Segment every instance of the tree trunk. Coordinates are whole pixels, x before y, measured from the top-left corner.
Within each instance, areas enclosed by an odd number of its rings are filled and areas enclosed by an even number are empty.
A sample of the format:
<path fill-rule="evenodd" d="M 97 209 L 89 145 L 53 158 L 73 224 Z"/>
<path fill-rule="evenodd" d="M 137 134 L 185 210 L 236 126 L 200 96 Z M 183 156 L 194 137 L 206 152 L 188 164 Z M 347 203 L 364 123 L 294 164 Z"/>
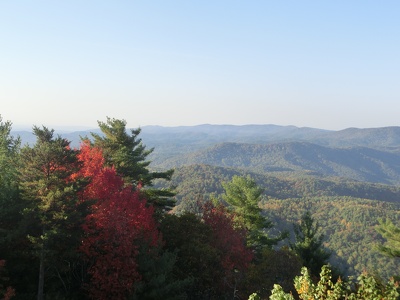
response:
<path fill-rule="evenodd" d="M 44 298 L 44 277 L 45 273 L 44 266 L 45 250 L 45 246 L 43 243 L 40 255 L 40 263 L 39 274 L 38 291 L 37 300 L 43 300 Z"/>

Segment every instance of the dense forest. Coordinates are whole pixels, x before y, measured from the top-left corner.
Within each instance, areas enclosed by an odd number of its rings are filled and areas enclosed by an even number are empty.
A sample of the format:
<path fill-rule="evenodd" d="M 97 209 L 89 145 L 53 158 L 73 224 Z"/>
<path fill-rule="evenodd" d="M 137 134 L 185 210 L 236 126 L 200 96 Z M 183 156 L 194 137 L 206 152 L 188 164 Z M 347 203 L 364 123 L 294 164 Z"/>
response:
<path fill-rule="evenodd" d="M 400 238 L 399 136 L 397 128 L 374 130 L 346 130 L 342 132 L 329 132 L 316 129 L 272 126 L 224 127 L 219 132 L 212 126 L 191 128 L 189 133 L 178 128 L 173 134 L 179 138 L 173 140 L 159 128 L 149 128 L 146 134 L 139 129 L 126 129 L 126 121 L 109 118 L 90 133 L 81 132 L 69 140 L 67 135 L 57 135 L 51 128 L 34 126 L 31 134 L 20 135 L 12 133 L 12 122 L 0 119 L 0 296 L 5 299 L 372 299 L 398 299 L 400 294 L 396 279 L 399 274 Z M 380 136 L 368 145 L 365 141 L 375 135 Z M 155 141 L 157 136 L 160 140 L 159 148 Z M 153 129 L 152 139 L 146 140 Z"/>
<path fill-rule="evenodd" d="M 307 175 L 300 177 L 284 178 L 219 167 L 204 165 L 192 165 L 176 169 L 171 181 L 172 185 L 176 186 L 177 196 L 177 203 L 174 209 L 177 213 L 191 210 L 198 199 L 208 200 L 223 194 L 224 190 L 222 184 L 234 176 L 244 176 L 249 173 L 264 191 L 259 203 L 264 213 L 275 225 L 274 229 L 282 231 L 287 230 L 291 232 L 293 239 L 293 228 L 292 224 L 298 222 L 305 211 L 310 211 L 319 222 L 321 226 L 321 233 L 325 236 L 324 245 L 334 252 L 329 261 L 341 270 L 343 274 L 354 276 L 365 270 L 387 279 L 400 269 L 400 261 L 391 259 L 381 255 L 371 244 L 383 242 L 374 228 L 380 218 L 388 218 L 400 225 L 399 207 L 400 190 L 398 186 L 386 185 L 352 181 L 337 178 L 331 179 L 322 179 Z"/>

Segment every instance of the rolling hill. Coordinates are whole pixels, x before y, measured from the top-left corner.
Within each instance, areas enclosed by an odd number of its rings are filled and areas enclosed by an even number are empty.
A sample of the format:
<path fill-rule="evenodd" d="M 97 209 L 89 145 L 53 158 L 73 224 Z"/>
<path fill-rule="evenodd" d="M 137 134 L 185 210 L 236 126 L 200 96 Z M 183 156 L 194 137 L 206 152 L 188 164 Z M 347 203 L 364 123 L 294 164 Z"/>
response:
<path fill-rule="evenodd" d="M 398 151 L 400 148 L 400 127 L 365 128 L 365 129 L 351 128 L 335 131 L 304 127 L 269 125 L 199 125 L 195 126 L 161 127 L 163 126 L 142 126 L 141 137 L 147 146 L 164 149 L 165 147 L 179 151 L 182 146 L 189 146 L 190 151 L 202 149 L 214 144 L 228 142 L 260 144 L 295 141 L 303 141 L 325 146 L 334 147 L 354 147 L 358 146 L 384 150 Z M 60 132 L 61 135 L 72 141 L 73 144 L 78 145 L 80 136 L 90 135 L 91 131 L 98 133 L 98 129 L 70 132 Z M 13 135 L 21 135 L 24 142 L 30 143 L 34 142 L 34 138 L 31 132 L 27 131 L 13 131 Z"/>
<path fill-rule="evenodd" d="M 264 190 L 260 204 L 264 213 L 275 225 L 270 235 L 286 229 L 292 233 L 293 223 L 297 223 L 304 211 L 310 211 L 321 226 L 321 231 L 325 236 L 325 246 L 332 251 L 331 263 L 347 275 L 354 275 L 366 270 L 375 274 L 380 277 L 387 278 L 396 273 L 400 265 L 400 261 L 394 261 L 381 255 L 374 249 L 373 245 L 382 241 L 374 228 L 378 222 L 378 218 L 389 218 L 399 225 L 400 217 L 398 213 L 400 206 L 400 187 L 372 183 L 358 182 L 336 178 L 324 179 L 305 175 L 301 177 L 295 177 L 263 175 L 255 172 L 207 165 L 190 165 L 177 168 L 172 178 L 171 184 L 176 187 L 176 194 L 177 205 L 174 210 L 177 214 L 186 211 L 196 212 L 197 202 L 219 197 L 223 193 L 222 182 L 230 181 L 233 175 L 243 176 L 248 174 L 252 176 L 260 187 Z"/>
<path fill-rule="evenodd" d="M 354 180 L 392 184 L 400 184 L 400 155 L 395 153 L 387 152 L 364 147 L 344 148 L 331 148 L 305 142 L 289 142 L 263 145 L 259 144 L 226 143 L 218 144 L 207 149 L 181 156 L 165 160 L 159 167 L 169 168 L 186 165 L 199 164 L 207 164 L 215 166 L 246 169 L 263 173 L 286 172 L 286 173 L 305 172 L 320 176 L 332 176 L 350 178 Z"/>
<path fill-rule="evenodd" d="M 173 168 L 185 165 L 196 164 L 208 164 L 217 166 L 241 168 L 264 173 L 269 172 L 306 172 L 321 176 L 339 176 L 362 181 L 377 182 L 387 184 L 400 184 L 400 127 L 391 127 L 362 129 L 350 128 L 339 131 L 330 131 L 312 128 L 301 128 L 293 126 L 261 125 L 199 125 L 197 126 L 163 127 L 159 126 L 144 126 L 140 136 L 147 147 L 155 149 L 150 158 L 154 168 Z M 90 136 L 90 131 L 80 131 L 60 134 L 71 141 L 74 147 L 78 147 L 81 136 Z M 16 132 L 12 134 L 21 136 L 23 143 L 33 143 L 35 139 L 31 132 Z M 99 133 L 99 128 L 91 131 Z"/>

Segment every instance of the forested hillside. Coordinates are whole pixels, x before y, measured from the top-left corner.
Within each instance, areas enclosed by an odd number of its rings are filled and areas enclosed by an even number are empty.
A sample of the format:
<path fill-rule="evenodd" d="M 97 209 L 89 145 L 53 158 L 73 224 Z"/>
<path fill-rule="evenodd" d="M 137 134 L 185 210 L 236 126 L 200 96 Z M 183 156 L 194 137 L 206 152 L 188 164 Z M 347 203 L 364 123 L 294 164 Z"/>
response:
<path fill-rule="evenodd" d="M 365 270 L 376 275 L 381 278 L 387 279 L 397 273 L 400 267 L 400 262 L 381 255 L 375 247 L 383 241 L 375 229 L 379 218 L 388 218 L 400 225 L 400 217 L 398 213 L 400 205 L 378 201 L 374 201 L 351 197 L 307 197 L 282 200 L 270 199 L 264 202 L 262 206 L 267 215 L 277 224 L 277 228 L 281 229 L 290 228 L 292 224 L 297 222 L 305 211 L 310 211 L 321 227 L 321 231 L 325 236 L 324 245 L 333 252 L 330 260 L 331 264 L 341 270 L 344 274 L 355 276 Z"/>
<path fill-rule="evenodd" d="M 268 125 L 236 126 L 203 126 L 168 128 L 155 127 L 127 130 L 125 121 L 107 118 L 107 122 L 99 122 L 99 129 L 58 135 L 46 127 L 33 127 L 33 133 L 21 133 L 20 138 L 11 134 L 11 122 L 0 122 L 1 153 L 0 194 L 0 295 L 8 299 L 167 299 L 231 299 L 233 293 L 236 298 L 247 299 L 254 291 L 263 299 L 268 299 L 274 284 L 278 283 L 287 292 L 297 293 L 292 283 L 302 266 L 307 266 L 315 280 L 322 279 L 318 273 L 324 263 L 330 263 L 336 277 L 357 276 L 367 270 L 363 278 L 380 282 L 371 291 L 398 294 L 396 285 L 384 285 L 390 276 L 399 275 L 399 258 L 388 258 L 376 249 L 387 241 L 376 231 L 380 219 L 391 220 L 395 226 L 400 226 L 400 159 L 397 127 L 376 129 L 351 129 L 335 132 L 316 129 Z M 349 281 L 350 293 L 363 293 L 363 287 Z"/>
<path fill-rule="evenodd" d="M 260 174 L 239 169 L 219 167 L 199 164 L 176 168 L 171 180 L 171 184 L 176 187 L 178 203 L 178 206 L 183 199 L 193 199 L 201 195 L 219 194 L 223 191 L 222 182 L 227 181 L 235 175 L 243 176 L 249 173 L 264 190 L 264 196 L 270 198 L 282 199 L 312 197 L 325 196 L 345 196 L 396 203 L 400 203 L 400 186 L 387 185 L 346 180 L 342 178 L 328 178 L 324 179 L 310 175 L 295 176 L 291 177 L 285 176 L 274 176 L 270 174 Z"/>
<path fill-rule="evenodd" d="M 292 142 L 263 145 L 259 144 L 228 143 L 218 144 L 208 149 L 172 159 L 163 162 L 158 166 L 169 167 L 196 164 L 206 164 L 224 167 L 238 168 L 261 173 L 271 173 L 275 172 L 288 174 L 308 172 L 318 176 L 337 176 L 362 181 L 376 182 L 388 184 L 400 184 L 400 154 L 391 153 L 362 147 L 343 149 L 325 147 L 303 142 Z"/>
<path fill-rule="evenodd" d="M 234 175 L 243 176 L 249 173 L 264 191 L 261 203 L 264 212 L 276 225 L 275 230 L 281 231 L 288 230 L 292 232 L 293 224 L 297 222 L 305 211 L 310 211 L 321 225 L 321 230 L 326 238 L 324 243 L 332 252 L 331 263 L 348 275 L 358 274 L 365 269 L 384 278 L 388 278 L 397 272 L 400 267 L 400 261 L 395 262 L 381 255 L 372 245 L 382 242 L 374 228 L 378 223 L 378 218 L 388 218 L 400 225 L 400 186 L 395 186 L 352 181 L 338 178 L 330 179 L 322 179 L 308 175 L 292 178 L 258 174 L 242 170 L 204 165 L 191 165 L 176 169 L 171 181 L 172 185 L 176 186 L 177 196 L 177 205 L 175 209 L 177 213 L 193 209 L 198 201 L 220 196 L 224 191 L 222 183 L 229 181 Z"/>

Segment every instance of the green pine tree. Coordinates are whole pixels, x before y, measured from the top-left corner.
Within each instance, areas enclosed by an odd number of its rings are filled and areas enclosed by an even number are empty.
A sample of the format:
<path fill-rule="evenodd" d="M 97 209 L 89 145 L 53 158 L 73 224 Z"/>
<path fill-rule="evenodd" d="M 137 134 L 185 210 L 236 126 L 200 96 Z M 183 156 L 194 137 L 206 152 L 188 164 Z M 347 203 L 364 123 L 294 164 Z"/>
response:
<path fill-rule="evenodd" d="M 273 224 L 262 215 L 262 210 L 259 205 L 263 191 L 250 176 L 244 177 L 235 175 L 230 182 L 225 182 L 222 184 L 226 192 L 222 196 L 223 200 L 233 207 L 233 209 L 237 215 L 239 223 L 242 224 L 248 233 L 247 243 L 249 247 L 253 247 L 259 250 L 264 247 L 270 247 L 276 244 L 283 239 L 287 237 L 287 233 L 285 232 L 278 237 L 272 238 L 267 235 L 266 230 L 272 228 Z"/>
<path fill-rule="evenodd" d="M 3 122 L 0 114 L 0 196 L 0 247 L 7 240 L 9 236 L 16 228 L 16 221 L 20 218 L 19 215 L 21 208 L 21 204 L 18 196 L 18 178 L 17 174 L 18 162 L 18 157 L 21 143 L 19 138 L 14 138 L 11 134 L 11 129 L 12 123 L 9 121 Z"/>
<path fill-rule="evenodd" d="M 3 276 L 0 273 L 0 296 L 4 296 L 1 285 L 10 283 L 14 288 L 16 283 L 4 279 L 9 276 L 10 280 L 15 278 L 15 270 L 21 267 L 21 256 L 16 253 L 16 249 L 18 249 L 19 243 L 22 239 L 20 227 L 21 221 L 21 213 L 23 205 L 19 196 L 18 181 L 18 175 L 17 171 L 18 167 L 20 146 L 20 138 L 14 138 L 11 134 L 12 123 L 8 121 L 3 122 L 0 114 L 0 269 L 1 273 L 8 271 L 8 276 Z"/>
<path fill-rule="evenodd" d="M 148 156 L 152 153 L 154 149 L 146 149 L 146 147 L 138 137 L 142 129 L 131 129 L 130 134 L 126 131 L 126 121 L 107 117 L 107 121 L 103 122 L 99 121 L 98 123 L 103 135 L 92 133 L 94 140 L 94 146 L 101 148 L 107 165 L 115 167 L 118 174 L 120 174 L 128 184 L 132 184 L 134 188 L 140 185 L 144 187 L 143 192 L 148 201 L 160 209 L 169 209 L 173 207 L 174 203 L 172 198 L 175 194 L 170 189 L 158 189 L 152 188 L 154 179 L 161 179 L 170 180 L 174 170 L 170 170 L 163 172 L 155 172 L 150 170 L 149 166 L 151 162 L 147 160 Z"/>
<path fill-rule="evenodd" d="M 386 220 L 379 220 L 379 224 L 376 228 L 377 232 L 381 234 L 387 241 L 382 245 L 378 245 L 378 249 L 384 254 L 391 257 L 400 258 L 400 228 L 393 224 L 393 222 L 388 219 Z"/>
<path fill-rule="evenodd" d="M 318 275 L 323 265 L 325 265 L 331 254 L 324 248 L 323 243 L 324 236 L 318 233 L 319 229 L 319 224 L 311 216 L 310 212 L 307 211 L 301 218 L 300 224 L 294 224 L 295 242 L 294 244 L 290 244 L 290 248 L 302 259 L 303 265 L 309 269 L 313 275 Z"/>
<path fill-rule="evenodd" d="M 20 186 L 25 204 L 24 216 L 29 228 L 28 235 L 39 261 L 38 300 L 44 299 L 45 272 L 51 269 L 60 280 L 64 289 L 68 290 L 67 282 L 62 277 L 64 265 L 70 266 L 68 259 L 75 252 L 80 235 L 80 223 L 83 219 L 78 204 L 77 192 L 80 185 L 69 177 L 78 170 L 79 166 L 75 150 L 70 149 L 68 141 L 60 137 L 53 137 L 54 131 L 45 127 L 41 128 L 34 126 L 33 131 L 37 139 L 33 147 L 25 146 L 21 152 Z"/>
<path fill-rule="evenodd" d="M 158 299 L 173 300 L 182 300 L 187 298 L 185 292 L 187 288 L 192 282 L 191 278 L 179 279 L 174 275 L 174 269 L 177 259 L 177 251 L 175 252 L 164 251 L 159 247 L 150 248 L 146 246 L 142 246 L 139 251 L 138 260 L 138 267 L 139 271 L 142 276 L 141 280 L 135 284 L 134 294 L 128 299 L 133 300 L 154 300 Z"/>

